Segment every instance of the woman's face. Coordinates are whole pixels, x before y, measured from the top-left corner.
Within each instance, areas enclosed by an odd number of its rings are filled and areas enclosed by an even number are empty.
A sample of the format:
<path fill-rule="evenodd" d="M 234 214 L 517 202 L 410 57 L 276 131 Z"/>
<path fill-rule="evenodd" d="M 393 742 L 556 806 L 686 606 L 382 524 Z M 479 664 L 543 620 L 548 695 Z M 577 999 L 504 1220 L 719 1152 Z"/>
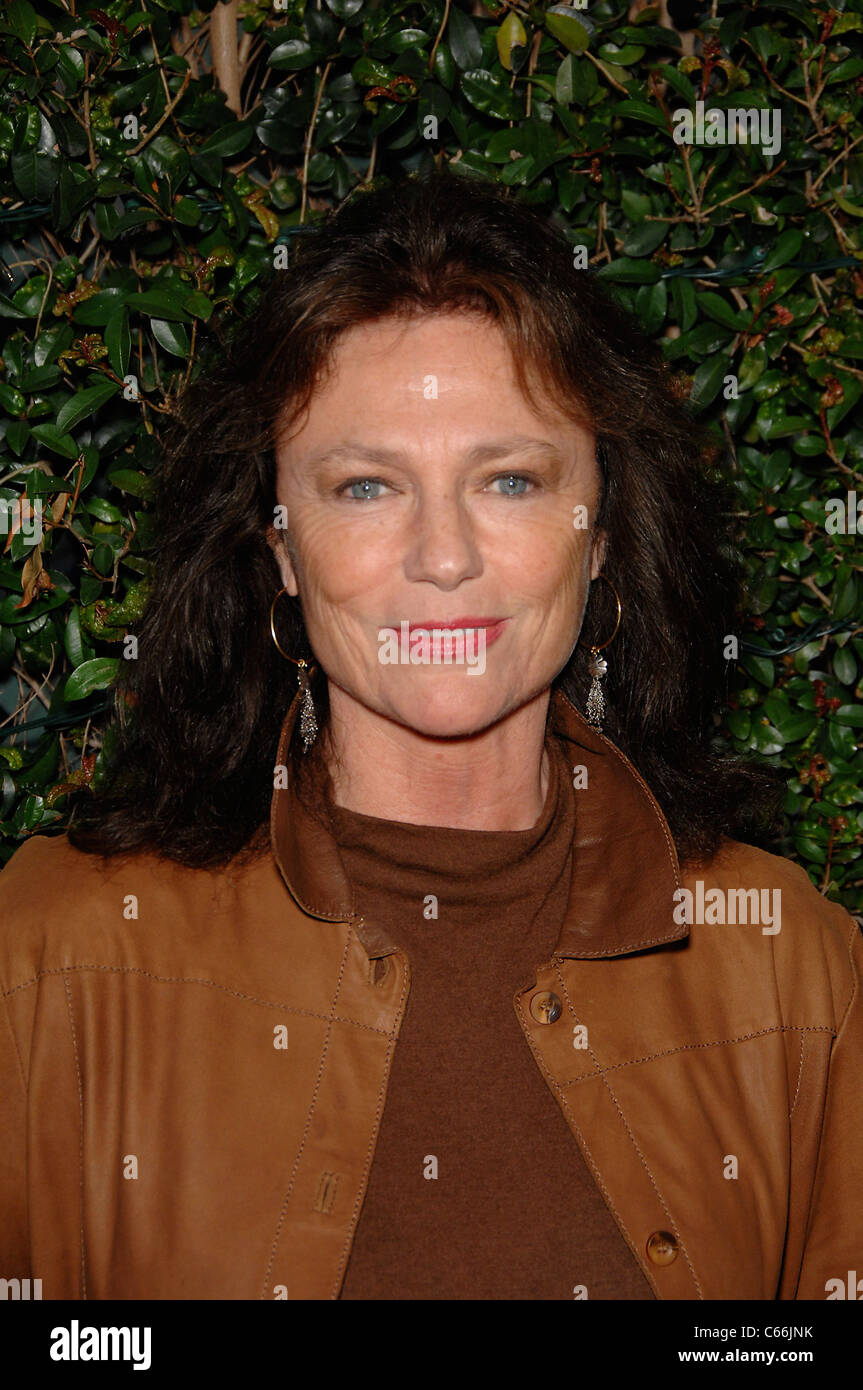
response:
<path fill-rule="evenodd" d="M 600 572 L 602 542 L 593 525 L 600 487 L 592 434 L 545 403 L 537 414 L 517 386 L 508 346 L 498 326 L 476 315 L 447 313 L 400 321 L 385 319 L 347 331 L 337 341 L 331 370 L 316 391 L 300 429 L 277 446 L 277 502 L 286 506 L 288 554 L 280 543 L 284 530 L 269 533 L 286 587 L 299 598 L 313 652 L 332 685 L 368 710 L 427 736 L 478 734 L 544 691 L 568 660 L 579 635 L 590 580 Z"/>

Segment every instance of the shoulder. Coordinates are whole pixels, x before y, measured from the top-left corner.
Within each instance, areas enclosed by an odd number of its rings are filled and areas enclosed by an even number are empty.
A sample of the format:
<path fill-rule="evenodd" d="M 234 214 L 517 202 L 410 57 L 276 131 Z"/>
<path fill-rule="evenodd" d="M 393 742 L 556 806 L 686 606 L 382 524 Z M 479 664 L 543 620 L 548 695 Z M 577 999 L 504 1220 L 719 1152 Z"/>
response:
<path fill-rule="evenodd" d="M 238 899 L 255 888 L 254 875 L 269 872 L 267 861 L 196 869 L 148 851 L 106 857 L 77 850 L 65 834 L 57 836 L 34 835 L 17 849 L 0 874 L 0 980 L 7 991 L 34 981 L 43 973 L 90 963 L 121 964 L 139 956 L 145 941 L 148 950 L 163 954 L 166 942 L 198 931 L 206 924 L 215 924 L 236 914 Z"/>
<path fill-rule="evenodd" d="M 858 922 L 842 906 L 831 901 L 818 891 L 805 871 L 792 860 L 728 839 L 709 862 L 700 866 L 685 865 L 681 872 L 681 886 L 689 896 L 685 904 L 692 914 L 691 936 L 735 956 L 738 970 L 763 974 L 765 967 L 775 979 L 783 1006 L 802 1016 L 819 1000 L 838 1026 L 859 986 L 860 963 L 863 958 L 863 936 Z"/>

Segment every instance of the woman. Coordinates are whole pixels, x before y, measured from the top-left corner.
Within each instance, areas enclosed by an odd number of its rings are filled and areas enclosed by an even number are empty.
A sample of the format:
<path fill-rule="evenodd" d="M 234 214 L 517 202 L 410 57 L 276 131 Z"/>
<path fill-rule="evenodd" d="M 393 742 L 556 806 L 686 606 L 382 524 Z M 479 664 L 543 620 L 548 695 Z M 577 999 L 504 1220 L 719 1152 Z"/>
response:
<path fill-rule="evenodd" d="M 79 806 L 69 836 L 25 843 L 2 876 L 4 1204 L 0 1226 L 4 1271 L 43 1279 L 43 1298 L 821 1299 L 860 1262 L 863 1104 L 854 1071 L 863 1054 L 860 931 L 790 863 L 739 842 L 768 826 L 764 777 L 719 758 L 710 742 L 735 594 L 735 570 L 719 538 L 721 498 L 697 460 L 701 448 L 653 352 L 573 261 L 565 238 L 491 186 L 439 173 L 355 197 L 315 233 L 188 395 L 163 473 L 152 592 L 118 702 L 120 733 L 109 785 Z"/>

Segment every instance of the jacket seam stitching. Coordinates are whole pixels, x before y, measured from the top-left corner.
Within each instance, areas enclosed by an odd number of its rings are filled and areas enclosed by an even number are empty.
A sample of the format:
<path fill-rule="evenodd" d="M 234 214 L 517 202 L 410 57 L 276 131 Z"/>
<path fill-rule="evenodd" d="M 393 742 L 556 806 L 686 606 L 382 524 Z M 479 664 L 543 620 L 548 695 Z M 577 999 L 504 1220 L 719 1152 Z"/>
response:
<path fill-rule="evenodd" d="M 332 1030 L 332 1024 L 335 1020 L 334 1010 L 342 985 L 346 965 L 351 947 L 353 933 L 350 923 L 335 990 L 332 1000 L 329 1018 L 313 1093 L 307 1114 L 302 1136 L 279 1215 L 264 1279 L 261 1300 L 266 1298 L 279 1244 L 285 1224 L 289 1205 L 295 1186 L 297 1174 L 301 1165 L 305 1148 L 320 1090 L 326 1064 Z"/>
<path fill-rule="evenodd" d="M 596 1070 L 557 1083 L 561 1085 L 570 1085 L 628 1067 L 641 1065 L 647 1062 L 689 1051 L 730 1045 L 779 1032 L 826 1032 L 832 1035 L 835 1030 L 829 1025 L 777 1025 L 775 1026 L 728 1038 L 696 1043 L 683 1044 L 677 1047 L 602 1067 L 598 1065 Z"/>
<path fill-rule="evenodd" d="M 366 1182 L 372 1163 L 378 1124 L 382 1113 L 389 1072 L 390 1063 L 396 1040 L 396 1024 L 390 1032 L 390 1039 L 380 1086 L 372 1131 L 369 1140 L 365 1165 L 360 1180 L 354 1205 L 336 1273 L 336 1278 L 331 1297 L 335 1300 L 338 1294 L 348 1253 L 354 1236 L 357 1214 L 361 1206 Z M 409 969 L 406 969 L 397 1008 L 396 1018 L 400 1017 L 400 1011 L 408 989 Z"/>
<path fill-rule="evenodd" d="M 327 1014 L 265 999 L 233 989 L 214 981 L 195 977 L 163 977 L 139 967 L 88 963 L 74 966 L 47 968 L 31 978 L 5 992 L 4 998 L 35 984 L 42 978 L 58 975 L 65 977 L 67 972 L 99 971 L 113 973 L 136 974 L 160 983 L 178 983 L 200 985 L 215 989 L 232 997 L 253 1003 L 285 1013 L 348 1024 L 354 1027 L 388 1036 L 390 1030 L 338 1015 Z"/>
<path fill-rule="evenodd" d="M 837 1039 L 841 1032 L 857 993 L 858 985 L 858 975 L 854 959 L 854 952 L 853 947 L 858 931 L 863 930 L 863 922 L 851 917 L 852 924 L 848 934 L 847 943 L 847 953 L 852 982 L 851 990 L 848 1000 L 837 1029 Z"/>
<path fill-rule="evenodd" d="M 82 1076 L 70 984 L 68 978 L 64 973 L 63 979 L 73 1047 L 79 1107 L 79 1186 L 81 1210 L 80 1217 L 80 1266 L 82 1293 L 82 1299 L 87 1300 L 85 1247 L 84 1200 L 85 1185 L 84 1180 L 84 1105 Z"/>
<path fill-rule="evenodd" d="M 5 994 L 3 994 L 4 1006 L 3 1011 L 6 1024 L 11 1037 L 24 1097 L 27 1098 L 29 1094 L 29 1089 L 27 1077 L 23 1064 L 23 1060 L 9 1010 L 5 1003 Z"/>
<path fill-rule="evenodd" d="M 687 932 L 676 932 L 671 935 L 658 935 L 632 943 L 628 942 L 618 950 L 611 950 L 581 951 L 571 956 L 565 951 L 556 951 L 556 955 L 569 959 L 582 959 L 615 958 L 635 951 L 643 947 L 655 945 L 668 944 L 685 939 Z"/>
<path fill-rule="evenodd" d="M 602 1080 L 624 1127 L 629 1140 L 670 1223 L 696 1288 L 699 1300 L 703 1300 L 704 1296 L 703 1290 L 691 1260 L 682 1235 L 650 1169 L 620 1104 L 610 1084 L 603 1074 Z M 572 1016 L 577 1024 L 579 1020 L 571 1000 L 563 974 L 558 966 L 556 973 Z M 595 1062 L 598 1066 L 598 1060 L 588 1042 L 588 1047 Z"/>
<path fill-rule="evenodd" d="M 801 1029 L 800 1044 L 800 1060 L 796 1086 L 793 1100 L 789 1114 L 789 1122 L 793 1118 L 799 1098 L 804 1067 L 805 1053 L 806 1031 Z"/>

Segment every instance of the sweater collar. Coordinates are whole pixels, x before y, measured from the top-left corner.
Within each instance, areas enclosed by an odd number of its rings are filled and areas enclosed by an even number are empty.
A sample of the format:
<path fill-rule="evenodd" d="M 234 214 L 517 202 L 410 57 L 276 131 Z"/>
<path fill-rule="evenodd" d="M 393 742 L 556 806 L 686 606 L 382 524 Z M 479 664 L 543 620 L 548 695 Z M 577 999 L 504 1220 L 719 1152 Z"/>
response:
<path fill-rule="evenodd" d="M 576 781 L 576 811 L 573 863 L 569 902 L 554 954 L 572 958 L 611 957 L 653 948 L 688 936 L 688 925 L 673 922 L 674 892 L 680 885 L 678 860 L 669 827 L 656 801 L 634 766 L 604 734 L 592 728 L 561 691 L 552 691 L 549 731 L 563 740 Z M 270 841 L 274 859 L 293 898 L 307 914 L 325 920 L 352 921 L 369 958 L 385 957 L 399 948 L 379 926 L 360 917 L 354 908 L 350 884 L 334 836 L 303 804 L 291 785 L 291 743 L 302 699 L 298 690 L 283 722 L 276 763 L 289 771 L 287 779 L 277 776 L 271 805 Z"/>

